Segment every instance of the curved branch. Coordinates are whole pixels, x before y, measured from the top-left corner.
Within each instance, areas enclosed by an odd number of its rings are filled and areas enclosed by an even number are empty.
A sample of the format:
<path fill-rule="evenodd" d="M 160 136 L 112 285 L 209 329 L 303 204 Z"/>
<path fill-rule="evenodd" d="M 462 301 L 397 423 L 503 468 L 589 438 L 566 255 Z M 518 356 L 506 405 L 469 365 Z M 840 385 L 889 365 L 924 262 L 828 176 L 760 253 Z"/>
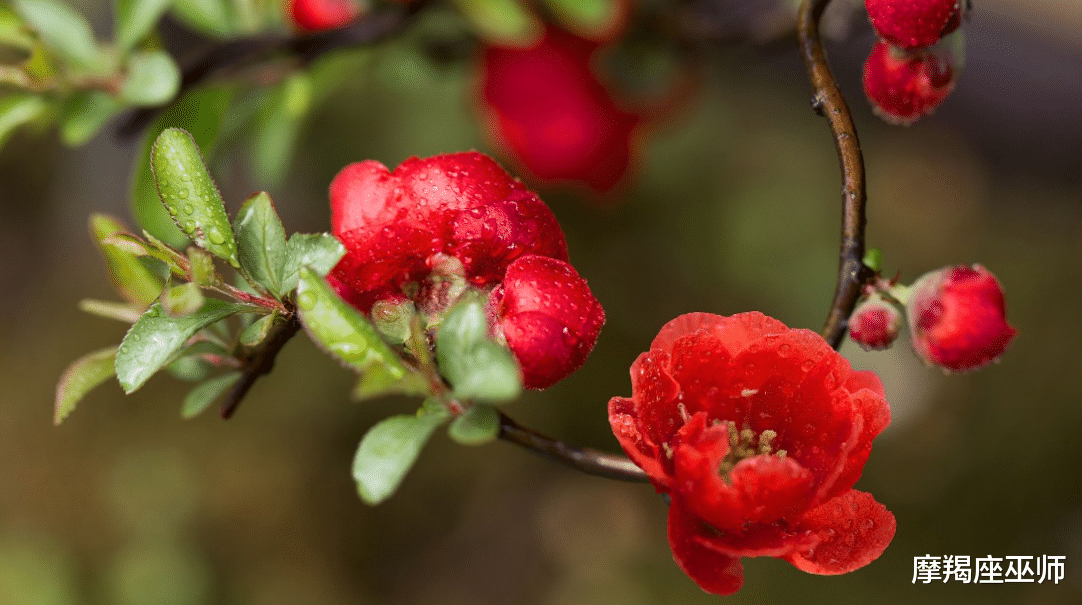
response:
<path fill-rule="evenodd" d="M 834 297 L 821 335 L 837 350 L 846 332 L 846 324 L 860 295 L 863 284 L 874 277 L 874 272 L 862 262 L 865 252 L 865 216 L 866 194 L 864 163 L 857 134 L 848 106 L 831 72 L 820 38 L 818 24 L 830 0 L 804 0 L 798 16 L 798 32 L 801 54 L 814 90 L 812 105 L 815 111 L 826 118 L 832 132 L 842 171 L 842 233 L 838 277 Z"/>
<path fill-rule="evenodd" d="M 581 448 L 563 443 L 521 426 L 501 412 L 499 437 L 504 440 L 521 446 L 550 459 L 585 473 L 612 479 L 635 482 L 647 482 L 648 478 L 645 473 L 626 457 L 609 454 L 588 448 Z"/>
<path fill-rule="evenodd" d="M 272 328 L 272 332 L 265 341 L 256 348 L 244 361 L 241 378 L 232 388 L 220 409 L 222 419 L 229 419 L 233 414 L 250 389 L 260 377 L 272 371 L 276 357 L 283 347 L 301 328 L 300 320 L 296 314 L 292 314 L 287 321 Z"/>

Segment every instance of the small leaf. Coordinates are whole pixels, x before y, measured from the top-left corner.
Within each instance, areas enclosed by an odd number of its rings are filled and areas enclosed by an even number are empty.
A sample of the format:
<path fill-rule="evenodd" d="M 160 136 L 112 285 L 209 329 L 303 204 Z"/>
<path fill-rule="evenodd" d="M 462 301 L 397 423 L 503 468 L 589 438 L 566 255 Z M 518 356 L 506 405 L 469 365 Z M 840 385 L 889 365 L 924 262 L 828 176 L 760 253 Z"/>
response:
<path fill-rule="evenodd" d="M 98 52 L 91 25 L 83 16 L 65 4 L 51 0 L 15 0 L 15 8 L 31 27 L 39 33 L 46 46 L 53 50 L 71 64 L 85 71 L 92 70 L 98 57 Z"/>
<path fill-rule="evenodd" d="M 111 217 L 101 214 L 95 214 L 90 217 L 90 228 L 107 262 L 114 287 L 124 299 L 144 309 L 159 296 L 164 285 L 163 279 L 157 274 L 146 266 L 140 258 L 140 249 L 145 255 L 150 253 L 142 241 L 127 233 L 123 224 Z"/>
<path fill-rule="evenodd" d="M 498 437 L 500 429 L 500 418 L 499 413 L 494 406 L 483 404 L 475 404 L 454 420 L 449 427 L 449 436 L 456 442 L 463 445 L 473 446 L 480 445 L 493 441 Z"/>
<path fill-rule="evenodd" d="M 30 122 L 44 113 L 48 105 L 40 96 L 25 94 L 14 93 L 0 98 L 0 148 L 18 127 Z"/>
<path fill-rule="evenodd" d="M 211 255 L 199 248 L 190 245 L 187 251 L 187 258 L 189 266 L 188 277 L 194 283 L 202 286 L 215 285 L 219 283 L 220 279 L 215 270 Z"/>
<path fill-rule="evenodd" d="M 373 426 L 363 438 L 357 450 L 353 465 L 353 476 L 357 484 L 358 493 L 364 502 L 370 505 L 379 504 L 392 495 L 416 460 L 422 448 L 434 431 L 444 420 L 441 416 L 425 414 L 391 416 Z"/>
<path fill-rule="evenodd" d="M 326 276 L 345 254 L 345 247 L 332 235 L 324 233 L 320 234 L 298 234 L 291 235 L 288 241 L 286 251 L 286 258 L 283 272 L 281 290 L 276 295 L 283 296 L 297 287 L 298 273 L 301 267 L 307 266 L 320 276 Z"/>
<path fill-rule="evenodd" d="M 237 29 L 230 2 L 226 0 L 173 0 L 173 11 L 183 22 L 204 33 L 220 37 L 226 37 L 234 33 Z"/>
<path fill-rule="evenodd" d="M 455 5 L 461 12 L 482 35 L 488 41 L 502 45 L 518 47 L 526 47 L 538 42 L 543 33 L 543 27 L 539 19 L 522 3 L 517 0 L 456 0 Z"/>
<path fill-rule="evenodd" d="M 89 299 L 84 299 L 78 302 L 78 308 L 85 312 L 109 319 L 113 319 L 132 324 L 136 322 L 145 310 L 145 307 L 141 305 L 127 304 Z"/>
<path fill-rule="evenodd" d="M 216 367 L 205 359 L 198 356 L 184 356 L 182 355 L 166 365 L 165 369 L 174 378 L 187 382 L 196 382 L 205 379 Z"/>
<path fill-rule="evenodd" d="M 160 299 L 163 310 L 171 317 L 186 317 L 202 308 L 205 300 L 197 284 L 190 282 L 167 288 L 163 291 Z"/>
<path fill-rule="evenodd" d="M 0 65 L 17 65 L 26 61 L 33 55 L 35 40 L 33 36 L 19 17 L 12 12 L 6 7 L 0 7 Z"/>
<path fill-rule="evenodd" d="M 208 380 L 194 387 L 185 398 L 182 407 L 181 414 L 184 419 L 189 419 L 198 415 L 213 404 L 215 400 L 238 381 L 243 374 L 239 371 L 232 371 Z"/>
<path fill-rule="evenodd" d="M 275 321 L 279 316 L 276 309 L 271 314 L 258 318 L 244 329 L 239 336 L 239 343 L 245 346 L 256 346 L 266 338 Z"/>
<path fill-rule="evenodd" d="M 132 48 L 150 32 L 173 0 L 115 0 L 115 13 L 116 19 L 115 32 L 116 42 L 121 52 L 126 52 Z"/>
<path fill-rule="evenodd" d="M 60 131 L 61 139 L 65 145 L 72 147 L 80 146 L 91 140 L 106 124 L 111 118 L 123 108 L 120 102 L 105 92 L 99 91 L 78 91 L 71 95 L 65 102 L 61 110 L 60 123 Z"/>
<path fill-rule="evenodd" d="M 355 401 L 361 401 L 372 398 L 391 394 L 420 395 L 428 393 L 428 387 L 422 376 L 416 373 L 410 373 L 401 378 L 397 378 L 392 374 L 378 370 L 376 371 L 362 371 L 351 392 L 351 398 Z"/>
<path fill-rule="evenodd" d="M 160 241 L 148 232 L 144 230 L 143 235 L 147 242 L 147 249 L 150 256 L 166 264 L 172 274 L 182 277 L 187 277 L 189 270 L 187 266 L 189 262 L 186 257 L 168 245 Z"/>
<path fill-rule="evenodd" d="M 521 392 L 521 372 L 517 363 L 508 351 L 488 338 L 488 326 L 481 301 L 476 296 L 466 296 L 450 310 L 440 327 L 437 337 L 437 360 L 441 371 L 451 384 L 456 397 L 467 399 L 477 399 L 493 402 L 509 401 L 518 397 Z"/>
<path fill-rule="evenodd" d="M 178 128 L 168 128 L 159 135 L 152 148 L 151 161 L 160 198 L 173 220 L 194 243 L 228 262 L 235 267 L 239 267 L 236 244 L 223 201 L 204 163 L 198 147 L 190 134 Z"/>
<path fill-rule="evenodd" d="M 114 357 L 117 351 L 115 346 L 88 354 L 72 363 L 62 374 L 56 389 L 54 420 L 54 424 L 58 425 L 73 411 L 80 400 L 93 389 L 104 382 L 114 374 Z"/>
<path fill-rule="evenodd" d="M 141 387 L 150 377 L 170 361 L 173 357 L 196 332 L 209 325 L 236 313 L 255 311 L 251 306 L 225 302 L 217 299 L 207 299 L 202 308 L 187 317 L 170 317 L 164 311 L 160 303 L 153 304 L 128 331 L 117 353 L 116 360 L 117 377 L 123 389 L 129 394 Z"/>
<path fill-rule="evenodd" d="M 287 255 L 287 244 L 285 232 L 268 193 L 261 192 L 247 199 L 238 213 L 234 224 L 237 237 L 240 267 L 257 283 L 273 293 L 281 292 L 282 274 Z"/>
<path fill-rule="evenodd" d="M 122 100 L 133 105 L 144 106 L 162 105 L 173 100 L 179 90 L 181 79 L 181 72 L 173 59 L 167 52 L 156 50 L 152 51 L 134 53 L 130 56 L 127 68 L 127 76 L 120 89 L 119 95 Z"/>
<path fill-rule="evenodd" d="M 381 340 L 375 328 L 364 316 L 334 293 L 324 279 L 305 267 L 300 273 L 297 300 L 297 305 L 301 321 L 312 340 L 338 360 L 380 384 L 392 384 L 406 377 L 409 371 L 393 350 Z"/>

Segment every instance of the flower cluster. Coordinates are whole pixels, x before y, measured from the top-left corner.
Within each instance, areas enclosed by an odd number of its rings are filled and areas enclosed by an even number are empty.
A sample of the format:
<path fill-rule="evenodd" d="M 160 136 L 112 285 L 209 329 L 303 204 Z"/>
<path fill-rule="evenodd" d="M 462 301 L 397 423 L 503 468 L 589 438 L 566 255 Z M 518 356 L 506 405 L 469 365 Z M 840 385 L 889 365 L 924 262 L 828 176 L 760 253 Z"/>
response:
<path fill-rule="evenodd" d="M 546 388 L 581 367 L 597 339 L 605 314 L 582 278 L 567 261 L 567 248 L 561 229 L 548 207 L 532 192 L 487 157 L 475 151 L 407 160 L 392 172 L 376 160 L 349 164 L 336 176 L 330 187 L 333 232 L 348 250 L 329 277 L 341 295 L 367 314 L 376 302 L 412 299 L 422 311 L 434 316 L 447 308 L 466 285 L 490 292 L 489 308 L 491 328 L 497 341 L 505 342 L 522 366 L 526 388 Z"/>
<path fill-rule="evenodd" d="M 963 62 L 964 39 L 959 28 L 966 9 L 965 0 L 865 0 L 869 19 L 881 40 L 877 42 L 864 66 L 863 84 L 865 92 L 877 114 L 890 123 L 908 125 L 933 112 L 952 91 Z"/>
<path fill-rule="evenodd" d="M 881 383 L 873 373 L 856 371 L 819 336 L 808 330 L 792 329 L 757 312 L 725 317 L 695 312 L 670 321 L 631 367 L 632 398 L 614 397 L 609 404 L 610 425 L 628 456 L 646 472 L 656 489 L 670 496 L 668 536 L 677 564 L 704 589 L 715 594 L 732 594 L 743 584 L 741 557 L 768 556 L 784 559 L 803 571 L 820 574 L 840 574 L 862 567 L 877 558 L 891 541 L 896 527 L 894 516 L 869 494 L 852 489 L 871 451 L 872 440 L 889 424 L 890 415 Z"/>

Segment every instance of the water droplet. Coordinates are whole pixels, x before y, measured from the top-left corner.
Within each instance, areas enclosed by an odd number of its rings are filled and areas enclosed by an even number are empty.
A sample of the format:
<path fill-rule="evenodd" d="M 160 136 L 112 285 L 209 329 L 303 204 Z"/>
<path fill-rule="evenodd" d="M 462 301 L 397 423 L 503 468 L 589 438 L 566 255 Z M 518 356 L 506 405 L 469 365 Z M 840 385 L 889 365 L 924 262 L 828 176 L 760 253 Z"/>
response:
<path fill-rule="evenodd" d="M 211 230 L 208 234 L 208 238 L 213 244 L 220 245 L 224 243 L 226 239 L 222 233 L 216 230 Z"/>
<path fill-rule="evenodd" d="M 183 208 L 183 212 L 186 214 L 191 215 L 194 211 L 194 207 L 190 204 L 186 204 Z"/>
<path fill-rule="evenodd" d="M 119 353 L 124 354 L 126 354 L 128 350 L 128 347 L 126 346 L 121 346 L 119 349 Z"/>
<path fill-rule="evenodd" d="M 182 227 L 185 233 L 189 233 L 190 234 L 195 231 L 196 227 L 195 221 L 188 220 L 183 223 Z M 175 214 L 175 208 L 174 211 Z"/>
<path fill-rule="evenodd" d="M 579 343 L 579 339 L 578 335 L 570 331 L 569 327 L 565 326 L 562 331 L 564 343 L 568 346 L 571 347 L 577 346 Z"/>
<path fill-rule="evenodd" d="M 315 308 L 316 304 L 316 296 L 308 291 L 306 291 L 299 294 L 297 301 L 298 306 L 302 309 L 307 310 L 311 310 Z"/>
<path fill-rule="evenodd" d="M 189 191 L 186 189 L 180 189 L 177 194 L 179 198 L 187 198 L 189 195 Z"/>
<path fill-rule="evenodd" d="M 133 334 L 132 337 L 133 340 L 137 342 L 141 340 L 141 336 L 138 334 Z"/>
<path fill-rule="evenodd" d="M 163 179 L 158 181 L 159 186 L 163 188 L 165 188 L 169 187 L 169 181 L 165 179 Z"/>
<path fill-rule="evenodd" d="M 791 350 L 791 346 L 787 344 L 782 344 L 778 347 L 778 351 L 781 356 L 788 356 Z"/>
<path fill-rule="evenodd" d="M 801 368 L 806 372 L 811 371 L 814 366 L 814 362 L 810 360 L 806 360 L 801 364 Z"/>
<path fill-rule="evenodd" d="M 190 175 L 186 174 L 186 173 L 181 176 L 182 181 L 189 182 L 192 180 Z"/>
<path fill-rule="evenodd" d="M 868 531 L 872 530 L 875 526 L 875 522 L 871 519 L 866 519 L 861 523 L 863 531 Z"/>

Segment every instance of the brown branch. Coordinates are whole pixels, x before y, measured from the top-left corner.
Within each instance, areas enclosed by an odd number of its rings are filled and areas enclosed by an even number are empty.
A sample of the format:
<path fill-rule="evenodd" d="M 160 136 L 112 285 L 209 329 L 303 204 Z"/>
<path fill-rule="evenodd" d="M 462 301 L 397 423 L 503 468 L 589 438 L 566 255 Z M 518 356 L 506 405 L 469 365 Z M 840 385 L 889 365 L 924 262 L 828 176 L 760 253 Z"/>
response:
<path fill-rule="evenodd" d="M 637 482 L 649 481 L 647 475 L 626 457 L 609 454 L 588 448 L 581 448 L 563 443 L 521 426 L 501 412 L 499 437 L 504 440 L 521 446 L 550 459 L 585 473 L 612 479 Z"/>
<path fill-rule="evenodd" d="M 834 297 L 821 335 L 837 350 L 846 334 L 846 325 L 862 289 L 862 285 L 874 277 L 874 272 L 862 262 L 865 252 L 865 215 L 866 193 L 864 164 L 859 142 L 848 106 L 831 72 L 819 35 L 819 22 L 830 0 L 804 0 L 798 16 L 798 33 L 801 54 L 814 90 L 812 105 L 815 111 L 827 119 L 834 139 L 842 174 L 842 233 L 838 277 Z"/>
<path fill-rule="evenodd" d="M 266 340 L 249 353 L 244 362 L 241 379 L 234 385 L 220 409 L 222 419 L 229 419 L 253 385 L 260 377 L 271 372 L 274 365 L 275 359 L 285 344 L 300 330 L 301 326 L 299 319 L 295 313 L 287 321 L 275 326 Z"/>

